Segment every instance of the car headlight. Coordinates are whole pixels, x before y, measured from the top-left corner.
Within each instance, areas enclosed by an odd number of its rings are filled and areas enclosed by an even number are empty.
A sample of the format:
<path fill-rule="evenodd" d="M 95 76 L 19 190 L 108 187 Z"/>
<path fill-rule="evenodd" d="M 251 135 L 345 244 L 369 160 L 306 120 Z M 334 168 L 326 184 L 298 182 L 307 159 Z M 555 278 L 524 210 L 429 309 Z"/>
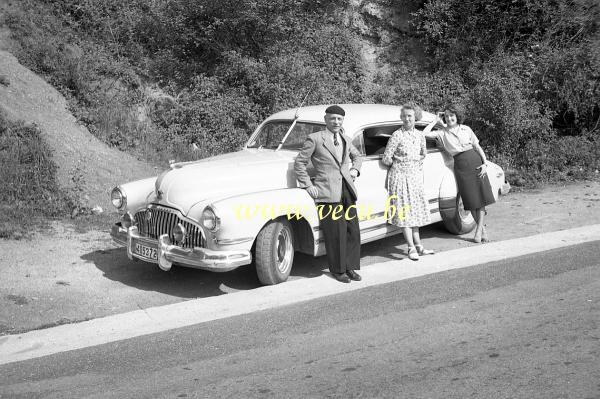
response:
<path fill-rule="evenodd" d="M 172 233 L 173 233 L 174 238 L 175 242 L 182 244 L 184 243 L 187 236 L 187 232 L 184 226 L 180 223 L 178 223 L 174 228 Z"/>
<path fill-rule="evenodd" d="M 127 212 L 123 214 L 121 218 L 121 223 L 122 227 L 127 228 L 128 228 L 134 225 L 135 224 L 135 220 L 131 213 Z"/>
<path fill-rule="evenodd" d="M 204 227 L 210 231 L 215 232 L 219 229 L 220 225 L 220 219 L 216 215 L 214 211 L 211 207 L 206 207 L 202 214 L 202 223 L 203 227 Z"/>
<path fill-rule="evenodd" d="M 125 208 L 127 202 L 125 193 L 119 187 L 115 187 L 111 192 L 111 201 L 113 205 L 114 206 L 119 210 L 121 210 Z"/>

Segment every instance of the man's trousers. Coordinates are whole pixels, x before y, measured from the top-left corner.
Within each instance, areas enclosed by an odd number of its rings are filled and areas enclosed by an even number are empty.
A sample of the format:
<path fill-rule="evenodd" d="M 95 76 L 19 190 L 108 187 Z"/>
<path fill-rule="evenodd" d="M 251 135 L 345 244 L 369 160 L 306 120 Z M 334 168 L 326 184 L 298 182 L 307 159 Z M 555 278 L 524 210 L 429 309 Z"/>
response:
<path fill-rule="evenodd" d="M 360 270 L 360 231 L 358 217 L 355 202 L 356 200 L 348 189 L 344 180 L 342 190 L 342 197 L 340 202 L 334 203 L 317 203 L 317 208 L 320 220 L 320 226 L 323 236 L 325 242 L 326 254 L 330 272 L 335 273 L 344 273 L 348 270 Z"/>

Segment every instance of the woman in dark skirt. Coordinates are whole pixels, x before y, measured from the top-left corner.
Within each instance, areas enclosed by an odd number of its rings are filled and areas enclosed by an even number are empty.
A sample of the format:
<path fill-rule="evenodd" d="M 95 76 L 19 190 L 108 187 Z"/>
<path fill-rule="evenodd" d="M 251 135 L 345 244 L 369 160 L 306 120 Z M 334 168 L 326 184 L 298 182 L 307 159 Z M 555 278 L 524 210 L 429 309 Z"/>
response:
<path fill-rule="evenodd" d="M 495 202 L 494 197 L 487 174 L 486 156 L 480 145 L 479 141 L 471 129 L 462 123 L 464 119 L 464 114 L 460 108 L 454 105 L 445 106 L 443 121 L 439 116 L 422 131 L 426 137 L 437 139 L 448 153 L 454 157 L 454 170 L 459 192 L 462 198 L 465 210 L 470 210 L 477 224 L 474 237 L 476 243 L 489 241 L 484 224 L 485 206 Z M 436 123 L 445 121 L 446 125 L 443 130 L 431 132 Z"/>

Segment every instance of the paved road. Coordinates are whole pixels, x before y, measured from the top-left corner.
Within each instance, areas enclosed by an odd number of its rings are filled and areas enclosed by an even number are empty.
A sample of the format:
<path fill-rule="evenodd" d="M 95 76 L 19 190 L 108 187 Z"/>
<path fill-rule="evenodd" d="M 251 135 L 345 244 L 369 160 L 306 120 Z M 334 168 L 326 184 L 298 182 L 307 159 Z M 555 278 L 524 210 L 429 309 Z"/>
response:
<path fill-rule="evenodd" d="M 415 278 L 284 307 L 211 322 L 167 332 L 0 366 L 0 397 L 176 398 L 181 397 L 294 397 L 527 398 L 600 398 L 600 241 L 589 243 L 488 264 Z"/>

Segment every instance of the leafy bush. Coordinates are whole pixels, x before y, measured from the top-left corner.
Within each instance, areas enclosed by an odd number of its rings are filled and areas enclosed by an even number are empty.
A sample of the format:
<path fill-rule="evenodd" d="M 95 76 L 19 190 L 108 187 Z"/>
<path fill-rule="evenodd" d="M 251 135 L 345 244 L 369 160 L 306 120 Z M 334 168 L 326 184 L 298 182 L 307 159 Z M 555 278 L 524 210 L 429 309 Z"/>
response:
<path fill-rule="evenodd" d="M 583 138 L 569 136 L 565 137 L 556 137 L 550 140 L 544 139 L 537 139 L 527 142 L 523 148 L 518 151 L 518 163 L 520 167 L 518 174 L 522 184 L 535 185 L 546 182 L 579 179 L 597 178 L 600 167 L 600 140 L 591 137 Z"/>
<path fill-rule="evenodd" d="M 508 1 L 486 0 L 429 0 L 414 14 L 417 28 L 429 56 L 431 71 L 437 74 L 456 70 L 465 85 L 466 96 L 457 100 L 467 105 L 469 121 L 490 154 L 537 177 L 552 176 L 556 178 L 581 177 L 578 165 L 591 164 L 592 155 L 597 152 L 597 143 L 593 136 L 600 126 L 600 87 L 597 83 L 600 76 L 600 7 L 595 0 L 556 1 L 552 0 L 514 0 Z M 570 145 L 568 155 L 556 153 L 554 146 Z M 566 135 L 579 137 L 576 139 L 561 138 Z"/>
<path fill-rule="evenodd" d="M 468 93 L 466 102 L 468 111 L 467 122 L 477 133 L 479 137 L 493 156 L 499 154 L 514 155 L 517 150 L 530 141 L 552 137 L 553 133 L 550 129 L 550 118 L 540 112 L 541 107 L 538 103 L 527 96 L 528 90 L 525 79 L 512 69 L 515 65 L 519 65 L 519 59 L 501 54 L 492 62 L 484 64 L 481 69 L 471 70 L 471 80 L 476 82 Z"/>
<path fill-rule="evenodd" d="M 256 119 L 256 107 L 245 95 L 241 89 L 231 88 L 215 77 L 209 77 L 201 75 L 194 82 L 191 88 L 180 93 L 178 102 L 169 109 L 165 109 L 155 116 L 155 120 L 163 130 L 163 137 L 167 146 L 173 149 L 180 149 L 180 155 L 197 158 L 238 150 L 246 140 L 250 126 Z M 197 150 L 191 153 L 189 149 L 191 145 L 197 145 Z"/>
<path fill-rule="evenodd" d="M 73 112 L 98 137 L 108 144 L 156 160 L 205 156 L 239 148 L 260 119 L 277 110 L 298 105 L 307 92 L 311 91 L 309 102 L 360 101 L 364 75 L 354 35 L 326 15 L 344 2 L 337 0 L 256 1 L 252 0 L 205 1 L 177 0 L 158 2 L 151 0 L 84 2 L 74 0 L 41 2 L 24 0 L 20 11 L 8 17 L 9 24 L 21 46 L 19 58 L 33 69 L 43 74 L 70 99 Z M 139 122 L 139 109 L 153 108 L 142 82 L 147 79 L 156 81 L 176 102 L 167 109 L 149 113 L 154 125 Z M 190 144 L 196 144 L 200 150 L 190 151 Z"/>
<path fill-rule="evenodd" d="M 460 74 L 454 71 L 440 71 L 433 73 L 413 71 L 405 68 L 400 68 L 386 73 L 380 73 L 374 81 L 373 85 L 367 89 L 367 97 L 372 101 L 377 103 L 396 104 L 411 102 L 418 104 L 423 108 L 432 112 L 439 111 L 446 104 L 450 102 L 463 102 L 467 93 L 467 89 Z"/>
<path fill-rule="evenodd" d="M 433 112 L 449 101 L 467 105 L 469 122 L 494 160 L 502 160 L 504 167 L 532 170 L 540 168 L 542 144 L 559 142 L 564 135 L 584 137 L 592 143 L 600 128 L 600 60 L 599 7 L 596 0 L 427 0 L 419 3 L 420 9 L 414 15 L 414 33 L 419 36 L 419 45 L 397 44 L 398 53 L 405 62 L 380 70 L 372 81 L 368 80 L 358 35 L 345 27 L 338 17 L 350 6 L 342 0 L 134 0 L 130 1 L 24 0 L 6 19 L 20 48 L 17 54 L 21 62 L 40 73 L 67 96 L 74 114 L 98 137 L 110 145 L 153 161 L 203 157 L 237 149 L 260 120 L 275 111 L 297 106 L 309 92 L 307 103 L 377 102 L 390 103 L 415 102 Z M 413 48 L 425 47 L 425 60 L 407 61 Z M 150 86 L 172 100 L 162 102 L 148 93 Z M 596 145 L 578 147 L 581 151 L 580 160 L 586 159 Z M 383 1 L 390 7 L 405 7 L 405 2 Z M 551 170 L 558 170 L 558 165 L 548 165 Z"/>
<path fill-rule="evenodd" d="M 535 52 L 532 56 L 539 67 L 534 69 L 531 78 L 532 83 L 531 88 L 532 97 L 544 108 L 554 111 L 553 125 L 562 135 L 579 135 L 586 131 L 590 131 L 599 128 L 600 112 L 600 66 L 600 33 L 595 36 L 574 47 L 556 48 L 547 45 L 535 47 Z"/>

